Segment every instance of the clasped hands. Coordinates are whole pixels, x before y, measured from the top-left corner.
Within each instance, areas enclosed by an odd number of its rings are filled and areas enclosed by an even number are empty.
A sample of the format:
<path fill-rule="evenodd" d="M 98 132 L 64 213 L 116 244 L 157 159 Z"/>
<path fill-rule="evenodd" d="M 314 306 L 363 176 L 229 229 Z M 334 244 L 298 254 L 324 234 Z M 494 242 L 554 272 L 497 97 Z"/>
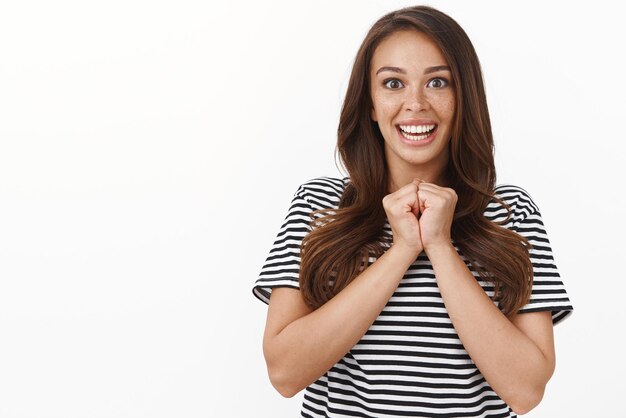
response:
<path fill-rule="evenodd" d="M 446 246 L 451 246 L 451 229 L 457 198 L 457 194 L 453 189 L 439 186 L 432 183 L 427 183 L 419 179 L 414 179 L 413 181 L 394 192 L 385 196 L 382 201 L 393 235 L 393 246 L 399 245 L 414 251 L 417 256 L 422 250 L 427 252 L 431 249 L 441 245 Z"/>

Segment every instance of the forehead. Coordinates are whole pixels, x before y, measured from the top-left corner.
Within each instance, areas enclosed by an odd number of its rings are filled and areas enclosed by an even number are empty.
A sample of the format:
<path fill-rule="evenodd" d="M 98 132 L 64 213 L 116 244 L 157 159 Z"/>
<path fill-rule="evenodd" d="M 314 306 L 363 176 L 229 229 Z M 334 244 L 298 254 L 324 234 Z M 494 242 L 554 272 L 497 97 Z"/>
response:
<path fill-rule="evenodd" d="M 435 65 L 448 65 L 442 52 L 436 43 L 424 33 L 413 30 L 404 30 L 395 32 L 383 39 L 376 48 L 372 57 L 371 70 L 375 72 L 380 66 L 392 65 L 409 69 L 414 68 L 422 68 Z"/>

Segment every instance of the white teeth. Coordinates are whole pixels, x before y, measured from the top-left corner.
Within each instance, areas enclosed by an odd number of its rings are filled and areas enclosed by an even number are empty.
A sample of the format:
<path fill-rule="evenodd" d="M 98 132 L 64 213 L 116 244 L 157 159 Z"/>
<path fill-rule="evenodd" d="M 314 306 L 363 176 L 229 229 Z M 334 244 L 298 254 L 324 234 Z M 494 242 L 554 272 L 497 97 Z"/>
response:
<path fill-rule="evenodd" d="M 403 132 L 408 133 L 423 133 L 429 131 L 430 131 L 435 128 L 436 125 L 432 124 L 433 125 L 400 125 L 400 128 Z"/>
<path fill-rule="evenodd" d="M 413 141 L 419 141 L 424 139 L 428 137 L 429 135 L 430 134 L 420 135 L 410 135 L 406 133 L 402 132 L 402 135 L 406 138 Z"/>
<path fill-rule="evenodd" d="M 399 125 L 402 135 L 407 139 L 414 141 L 419 141 L 423 140 L 433 133 L 432 132 L 436 125 Z M 423 133 L 423 135 L 412 135 L 409 133 Z"/>

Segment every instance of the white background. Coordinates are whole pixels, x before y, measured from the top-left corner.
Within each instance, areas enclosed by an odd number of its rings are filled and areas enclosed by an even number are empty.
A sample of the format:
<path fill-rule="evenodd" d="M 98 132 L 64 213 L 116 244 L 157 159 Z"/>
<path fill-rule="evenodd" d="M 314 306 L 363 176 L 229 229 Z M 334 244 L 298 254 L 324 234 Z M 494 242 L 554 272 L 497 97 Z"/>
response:
<path fill-rule="evenodd" d="M 298 185 L 321 175 L 343 177 L 334 160 L 337 121 L 352 62 L 366 31 L 383 13 L 414 3 L 403 1 L 213 2 L 212 1 L 2 2 L 0 6 L 0 417 L 298 417 L 303 393 L 285 400 L 269 385 L 261 345 L 267 307 L 252 295 L 252 288 Z M 542 212 L 560 272 L 576 310 L 573 316 L 555 328 L 558 365 L 542 403 L 528 417 L 614 417 L 623 413 L 624 374 L 623 344 L 624 245 L 624 108 L 626 67 L 621 40 L 626 38 L 623 20 L 614 2 L 493 2 L 433 1 L 429 3 L 452 15 L 465 29 L 475 44 L 484 71 L 497 151 L 498 182 L 518 184 L 530 192 Z"/>

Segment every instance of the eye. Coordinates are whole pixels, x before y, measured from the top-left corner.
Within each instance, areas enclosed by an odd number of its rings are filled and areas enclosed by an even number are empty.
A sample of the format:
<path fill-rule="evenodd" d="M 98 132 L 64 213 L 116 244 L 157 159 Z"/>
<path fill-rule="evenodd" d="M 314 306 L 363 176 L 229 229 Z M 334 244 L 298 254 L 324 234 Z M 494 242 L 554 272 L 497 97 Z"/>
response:
<path fill-rule="evenodd" d="M 392 79 L 388 79 L 383 82 L 383 85 L 391 89 L 397 89 L 403 86 L 402 82 L 400 80 L 393 78 Z"/>
<path fill-rule="evenodd" d="M 427 87 L 431 87 L 437 89 L 445 87 L 450 83 L 444 78 L 439 77 L 431 80 L 427 83 Z"/>

